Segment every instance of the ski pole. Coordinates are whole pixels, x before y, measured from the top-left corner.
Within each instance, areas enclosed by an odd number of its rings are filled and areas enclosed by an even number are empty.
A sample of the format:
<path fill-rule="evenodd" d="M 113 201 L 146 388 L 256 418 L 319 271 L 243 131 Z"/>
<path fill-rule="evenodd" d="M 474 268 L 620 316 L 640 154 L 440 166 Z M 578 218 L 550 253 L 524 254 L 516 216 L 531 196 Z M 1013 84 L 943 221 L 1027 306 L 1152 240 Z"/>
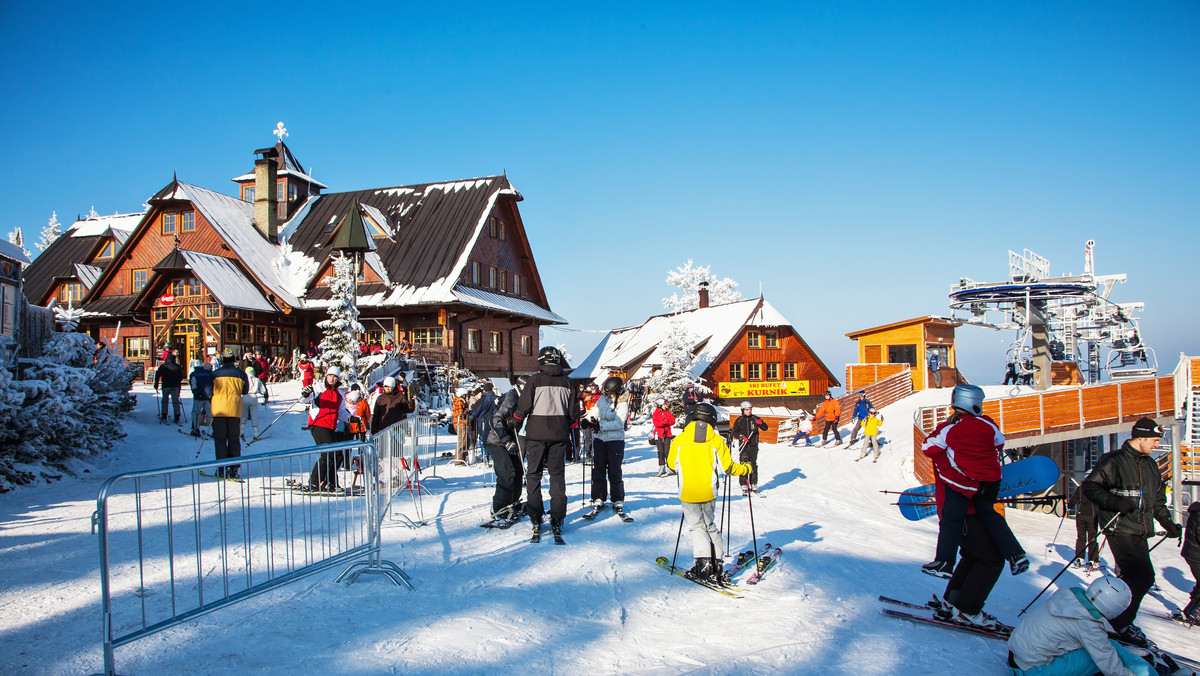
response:
<path fill-rule="evenodd" d="M 1155 548 L 1164 542 L 1169 536 L 1165 535 L 1154 545 L 1149 548 L 1148 552 L 1152 552 Z"/>
<path fill-rule="evenodd" d="M 675 566 L 677 558 L 678 551 L 681 538 L 682 528 L 684 520 L 684 513 L 681 512 L 681 516 L 678 533 L 677 534 L 677 539 L 671 565 L 672 570 L 675 570 Z"/>
<path fill-rule="evenodd" d="M 1033 600 L 1018 613 L 1018 616 L 1023 615 L 1052 584 L 1080 557 L 1077 553 L 1051 581 L 1035 596 Z M 1102 531 L 1110 526 L 1121 515 L 1118 513 L 1107 523 L 1101 529 Z"/>
<path fill-rule="evenodd" d="M 285 415 L 289 412 L 299 403 L 304 400 L 303 398 L 299 398 L 290 405 L 265 428 L 258 434 L 260 438 L 277 422 Z"/>
<path fill-rule="evenodd" d="M 1055 545 L 1060 531 L 1065 520 L 1066 513 L 1064 512 L 1059 524 L 1052 542 L 1047 545 L 1047 555 L 1048 557 L 1052 549 Z"/>
<path fill-rule="evenodd" d="M 756 532 L 753 513 L 753 501 L 752 497 L 753 491 L 748 490 L 746 494 L 748 502 L 752 534 L 752 541 L 755 554 L 755 565 L 756 571 L 758 571 L 760 562 L 759 559 Z"/>

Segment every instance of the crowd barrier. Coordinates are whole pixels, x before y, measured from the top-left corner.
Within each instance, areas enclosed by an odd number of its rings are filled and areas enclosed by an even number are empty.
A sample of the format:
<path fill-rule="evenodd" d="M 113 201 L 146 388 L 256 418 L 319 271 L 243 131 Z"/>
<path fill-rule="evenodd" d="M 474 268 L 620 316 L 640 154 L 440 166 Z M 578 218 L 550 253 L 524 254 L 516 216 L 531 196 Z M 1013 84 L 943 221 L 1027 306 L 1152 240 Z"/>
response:
<path fill-rule="evenodd" d="M 115 648 L 318 572 L 344 564 L 348 566 L 335 580 L 351 584 L 363 574 L 379 574 L 412 590 L 408 576 L 399 567 L 381 557 L 381 527 L 400 491 L 412 493 L 418 523 L 423 522 L 420 500 L 422 468 L 434 464 L 438 430 L 429 417 L 413 415 L 365 441 L 316 446 L 241 457 L 232 465 L 226 460 L 121 474 L 109 478 L 100 488 L 92 525 L 99 538 L 104 674 L 115 674 Z M 304 492 L 293 489 L 297 483 L 307 485 L 317 461 L 340 465 L 340 492 Z M 217 478 L 220 469 L 236 466 L 241 483 Z"/>

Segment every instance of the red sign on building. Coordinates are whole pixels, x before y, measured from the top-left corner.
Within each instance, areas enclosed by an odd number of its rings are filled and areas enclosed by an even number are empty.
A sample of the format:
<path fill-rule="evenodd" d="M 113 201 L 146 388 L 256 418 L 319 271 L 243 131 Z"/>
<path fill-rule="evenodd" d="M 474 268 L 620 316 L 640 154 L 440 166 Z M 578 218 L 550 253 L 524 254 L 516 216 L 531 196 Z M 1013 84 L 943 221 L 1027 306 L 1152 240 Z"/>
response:
<path fill-rule="evenodd" d="M 175 299 L 174 295 L 167 293 L 160 296 L 160 305 L 172 305 Z"/>

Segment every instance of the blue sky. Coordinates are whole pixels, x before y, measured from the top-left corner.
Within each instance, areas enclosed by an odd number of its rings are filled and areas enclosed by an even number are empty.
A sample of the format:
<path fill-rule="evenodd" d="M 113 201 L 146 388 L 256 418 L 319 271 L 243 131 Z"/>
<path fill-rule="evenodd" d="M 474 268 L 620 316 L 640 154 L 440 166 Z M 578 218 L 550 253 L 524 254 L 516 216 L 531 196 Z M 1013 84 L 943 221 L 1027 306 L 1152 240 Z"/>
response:
<path fill-rule="evenodd" d="M 1007 250 L 1029 248 L 1050 259 L 1056 274 L 1082 270 L 1084 241 L 1096 239 L 1097 272 L 1130 275 L 1113 300 L 1147 302 L 1142 331 L 1169 371 L 1180 351 L 1199 354 L 1200 320 L 1192 306 L 1200 176 L 1200 11 L 1198 3 L 786 3 L 749 6 L 688 3 L 361 5 L 55 4 L 10 1 L 0 4 L 0 80 L 7 104 L 0 109 L 1 232 L 20 226 L 32 240 L 54 210 L 67 223 L 78 213 L 132 211 L 178 172 L 180 179 L 233 194 L 230 178 L 250 169 L 253 149 L 270 145 L 275 122 L 285 121 L 292 150 L 334 191 L 489 175 L 505 171 L 525 197 L 521 209 L 553 309 L 571 321 L 570 331 L 545 330 L 581 360 L 600 337 L 591 331 L 635 324 L 662 311 L 666 272 L 689 258 L 739 282 L 747 297 L 762 290 L 837 373 L 857 355 L 845 332 L 915 316 L 947 313 L 947 291 L 961 277 L 995 280 L 1007 275 Z M 975 382 L 998 382 L 1011 334 L 960 328 L 960 367 Z"/>

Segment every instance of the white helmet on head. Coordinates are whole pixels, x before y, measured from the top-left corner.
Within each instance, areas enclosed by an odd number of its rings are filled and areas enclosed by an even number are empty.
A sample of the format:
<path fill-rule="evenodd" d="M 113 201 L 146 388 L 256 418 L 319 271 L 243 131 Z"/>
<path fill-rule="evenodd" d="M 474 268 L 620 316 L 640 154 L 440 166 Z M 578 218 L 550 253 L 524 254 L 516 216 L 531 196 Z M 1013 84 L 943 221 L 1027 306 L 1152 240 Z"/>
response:
<path fill-rule="evenodd" d="M 740 409 L 751 409 L 752 405 L 750 401 L 746 400 L 745 400 L 740 403 Z"/>
<path fill-rule="evenodd" d="M 1131 591 L 1127 584 L 1121 579 L 1111 576 L 1103 576 L 1092 582 L 1088 587 L 1084 596 L 1093 604 L 1100 613 L 1110 620 L 1122 613 L 1129 605 L 1131 601 Z"/>
<path fill-rule="evenodd" d="M 331 366 L 326 370 L 326 375 L 332 375 L 336 376 L 340 378 L 342 373 L 340 368 L 336 366 Z"/>

